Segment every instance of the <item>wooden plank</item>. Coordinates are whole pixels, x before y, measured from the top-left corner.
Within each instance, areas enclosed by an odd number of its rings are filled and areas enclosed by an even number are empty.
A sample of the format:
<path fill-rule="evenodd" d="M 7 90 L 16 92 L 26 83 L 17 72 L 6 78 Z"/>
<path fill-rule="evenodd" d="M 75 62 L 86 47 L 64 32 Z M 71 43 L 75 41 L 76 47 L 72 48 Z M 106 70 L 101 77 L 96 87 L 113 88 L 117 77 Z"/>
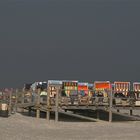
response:
<path fill-rule="evenodd" d="M 35 106 L 35 103 L 22 103 L 24 104 L 18 103 L 16 106 L 19 108 L 23 108 Z"/>

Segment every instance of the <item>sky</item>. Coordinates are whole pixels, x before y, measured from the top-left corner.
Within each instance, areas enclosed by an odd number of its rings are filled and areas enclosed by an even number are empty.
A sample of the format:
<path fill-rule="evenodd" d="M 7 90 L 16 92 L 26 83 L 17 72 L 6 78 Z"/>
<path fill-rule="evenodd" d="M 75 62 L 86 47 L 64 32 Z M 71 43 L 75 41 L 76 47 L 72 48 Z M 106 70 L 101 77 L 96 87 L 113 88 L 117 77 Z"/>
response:
<path fill-rule="evenodd" d="M 36 81 L 45 81 L 49 79 L 65 79 L 85 81 L 98 81 L 102 80 L 119 81 L 140 81 L 140 4 L 140 0 L 0 0 L 0 87 L 22 87 L 24 83 L 28 83 Z"/>

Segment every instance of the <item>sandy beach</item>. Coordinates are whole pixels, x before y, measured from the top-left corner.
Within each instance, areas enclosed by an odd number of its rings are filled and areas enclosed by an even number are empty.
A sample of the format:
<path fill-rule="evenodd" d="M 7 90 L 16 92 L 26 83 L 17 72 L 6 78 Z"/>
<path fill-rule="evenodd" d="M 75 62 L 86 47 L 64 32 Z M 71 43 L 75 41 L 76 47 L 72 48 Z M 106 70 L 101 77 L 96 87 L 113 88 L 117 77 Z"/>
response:
<path fill-rule="evenodd" d="M 55 123 L 53 119 L 49 122 L 47 122 L 47 120 L 43 118 L 38 119 L 34 117 L 31 117 L 17 113 L 7 118 L 0 118 L 0 140 L 52 140 L 119 140 L 139 140 L 140 122 L 136 121 L 115 122 L 111 123 L 105 122 L 90 122 L 79 120 L 77 121 L 76 119 L 69 121 L 61 121 L 57 123 Z"/>

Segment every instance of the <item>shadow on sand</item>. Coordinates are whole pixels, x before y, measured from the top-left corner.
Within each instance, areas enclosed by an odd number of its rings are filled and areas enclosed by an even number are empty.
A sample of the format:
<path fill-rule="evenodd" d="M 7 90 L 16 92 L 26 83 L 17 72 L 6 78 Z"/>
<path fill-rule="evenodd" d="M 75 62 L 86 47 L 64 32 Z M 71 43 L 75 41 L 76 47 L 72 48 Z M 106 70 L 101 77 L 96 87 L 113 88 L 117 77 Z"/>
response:
<path fill-rule="evenodd" d="M 87 117 L 92 118 L 100 122 L 101 121 L 105 121 L 105 122 L 109 121 L 109 113 L 107 111 L 101 110 L 78 110 L 74 111 L 70 111 L 74 113 L 72 114 L 75 114 Z M 66 122 L 95 122 L 97 121 L 92 121 L 87 119 L 83 119 L 78 117 L 75 117 L 61 113 L 59 113 L 59 121 Z M 131 117 L 129 116 L 127 112 L 122 112 L 122 115 L 120 114 L 113 113 L 113 122 L 120 122 L 131 121 L 135 121 L 136 119 L 131 116 Z M 24 110 L 24 112 L 21 112 L 17 111 L 20 113 L 25 116 L 34 117 L 36 117 L 36 111 L 34 110 L 32 110 L 29 114 L 28 110 Z M 40 112 L 40 118 L 42 119 L 46 119 L 46 113 L 44 112 Z M 50 116 L 50 120 L 55 120 L 55 113 L 53 112 L 51 112 Z M 138 116 L 136 117 L 139 117 L 139 121 L 140 119 L 140 117 Z M 123 115 L 124 113 L 125 115 L 125 116 Z"/>

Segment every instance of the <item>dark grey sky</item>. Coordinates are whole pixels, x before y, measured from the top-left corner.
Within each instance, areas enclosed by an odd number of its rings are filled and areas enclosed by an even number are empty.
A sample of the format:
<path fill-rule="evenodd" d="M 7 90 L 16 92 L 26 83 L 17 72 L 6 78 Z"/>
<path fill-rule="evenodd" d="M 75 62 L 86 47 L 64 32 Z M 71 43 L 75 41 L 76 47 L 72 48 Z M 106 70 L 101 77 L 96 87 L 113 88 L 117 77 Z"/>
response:
<path fill-rule="evenodd" d="M 0 87 L 12 87 L 21 86 L 24 82 L 37 81 L 51 79 L 75 79 L 92 81 L 97 80 L 119 80 L 140 81 L 140 1 L 138 0 L 0 0 L 0 76 Z"/>

